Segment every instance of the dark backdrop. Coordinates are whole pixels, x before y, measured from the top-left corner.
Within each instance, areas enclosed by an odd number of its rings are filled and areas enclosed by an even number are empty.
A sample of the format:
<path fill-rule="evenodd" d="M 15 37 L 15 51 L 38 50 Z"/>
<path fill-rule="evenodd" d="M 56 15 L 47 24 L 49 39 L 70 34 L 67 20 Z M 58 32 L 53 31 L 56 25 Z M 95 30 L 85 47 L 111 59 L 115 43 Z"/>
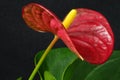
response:
<path fill-rule="evenodd" d="M 35 2 L 39 3 L 43 5 L 47 8 L 52 11 L 62 20 L 67 13 L 73 8 L 88 8 L 96 10 L 100 12 L 104 15 L 105 15 L 108 20 L 110 23 L 112 28 L 115 35 L 115 48 L 113 49 L 120 49 L 120 41 L 119 43 L 120 37 L 120 4 L 119 0 L 1 0 L 0 3 L 0 71 L 1 75 L 0 76 L 0 80 L 14 80 L 18 77 L 21 76 L 25 79 L 27 78 L 33 69 L 34 65 L 33 60 L 34 57 L 37 52 L 46 48 L 52 39 L 53 37 L 53 35 L 49 33 L 39 33 L 32 30 L 27 27 L 23 20 L 21 16 L 22 15 L 21 12 L 22 6 L 26 5 L 26 4 L 31 2 Z M 65 46 L 63 42 L 59 40 L 55 46 L 54 47 L 54 48 L 58 47 L 62 47 Z"/>

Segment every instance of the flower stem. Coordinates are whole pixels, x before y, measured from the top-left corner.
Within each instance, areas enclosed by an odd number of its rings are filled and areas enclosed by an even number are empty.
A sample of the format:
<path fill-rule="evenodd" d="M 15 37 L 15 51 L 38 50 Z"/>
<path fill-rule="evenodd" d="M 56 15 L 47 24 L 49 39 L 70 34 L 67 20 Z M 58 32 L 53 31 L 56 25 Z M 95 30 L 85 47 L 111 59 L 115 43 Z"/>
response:
<path fill-rule="evenodd" d="M 48 47 L 45 51 L 40 59 L 37 64 L 33 71 L 28 80 L 33 80 L 34 77 L 42 63 L 49 52 L 56 42 L 59 38 L 57 38 L 59 37 L 55 35 L 54 38 Z"/>

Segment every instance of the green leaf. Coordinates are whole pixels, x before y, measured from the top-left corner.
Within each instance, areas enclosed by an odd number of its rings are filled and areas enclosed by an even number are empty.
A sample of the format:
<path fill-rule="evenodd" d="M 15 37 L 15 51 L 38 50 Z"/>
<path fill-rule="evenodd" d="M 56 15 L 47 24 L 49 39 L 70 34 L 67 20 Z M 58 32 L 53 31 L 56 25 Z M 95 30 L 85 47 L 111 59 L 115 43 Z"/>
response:
<path fill-rule="evenodd" d="M 64 80 L 85 80 L 86 76 L 90 74 L 89 73 L 95 69 L 95 68 L 100 66 L 101 65 L 96 65 L 90 64 L 84 61 L 80 61 L 78 58 L 75 62 L 68 67 L 64 76 Z M 120 51 L 116 51 L 118 50 L 114 51 L 112 55 L 108 61 L 114 59 L 118 58 L 119 56 L 120 58 Z M 104 71 L 104 73 L 105 73 L 105 72 Z M 106 74 L 107 74 L 107 73 L 106 72 Z M 93 76 L 94 76 L 94 75 L 93 74 Z M 99 74 L 99 76 L 100 76 L 100 75 Z M 96 80 L 97 80 L 97 79 L 96 78 Z M 101 80 L 102 80 L 102 79 L 101 78 Z M 108 80 L 108 79 L 107 78 L 107 80 Z"/>
<path fill-rule="evenodd" d="M 44 73 L 44 79 L 47 80 L 57 80 L 55 78 L 50 72 L 46 71 Z"/>
<path fill-rule="evenodd" d="M 90 73 L 88 75 L 85 80 L 120 80 L 120 57 L 118 58 L 112 59 L 107 62 L 104 64 L 97 67 Z"/>
<path fill-rule="evenodd" d="M 74 63 L 69 66 L 66 71 L 64 76 L 63 80 L 84 80 L 86 76 L 87 76 L 89 72 L 93 70 L 96 66 L 97 65 L 92 65 L 84 61 L 82 61 L 78 59 L 75 61 L 74 62 Z"/>
<path fill-rule="evenodd" d="M 109 60 L 114 59 L 120 57 L 120 50 L 114 50 Z"/>
<path fill-rule="evenodd" d="M 55 80 L 120 80 L 120 71 L 119 66 L 120 60 L 117 58 L 120 57 L 120 51 L 114 51 L 109 60 L 105 63 L 101 65 L 96 65 L 90 64 L 84 61 L 82 61 L 75 56 L 74 53 L 73 53 L 67 48 L 59 48 L 57 49 L 52 49 L 47 56 L 45 60 L 39 70 L 40 73 L 39 74 L 41 73 L 41 76 L 44 77 L 44 75 L 43 75 L 45 71 L 48 71 L 50 74 L 51 75 L 57 79 Z M 44 51 L 40 51 L 35 57 L 35 64 L 37 63 L 41 56 Z M 48 77 L 47 76 L 42 80 L 46 79 L 47 80 Z M 107 77 L 110 76 L 110 78 Z M 119 72 L 116 72 L 117 71 Z"/>
<path fill-rule="evenodd" d="M 22 77 L 20 77 L 15 80 L 22 80 Z"/>
<path fill-rule="evenodd" d="M 44 71 L 48 71 L 54 76 L 56 76 L 54 77 L 58 80 L 62 80 L 65 72 L 67 68 L 68 66 L 69 68 L 69 64 L 70 65 L 78 58 L 73 54 L 75 53 L 73 53 L 67 48 L 57 48 L 59 49 L 54 49 L 50 51 L 43 63 L 40 68 L 39 71 L 43 77 L 42 73 L 43 75 L 44 73 Z M 39 51 L 35 58 L 35 62 L 36 64 L 44 51 L 40 51 L 40 53 Z"/>

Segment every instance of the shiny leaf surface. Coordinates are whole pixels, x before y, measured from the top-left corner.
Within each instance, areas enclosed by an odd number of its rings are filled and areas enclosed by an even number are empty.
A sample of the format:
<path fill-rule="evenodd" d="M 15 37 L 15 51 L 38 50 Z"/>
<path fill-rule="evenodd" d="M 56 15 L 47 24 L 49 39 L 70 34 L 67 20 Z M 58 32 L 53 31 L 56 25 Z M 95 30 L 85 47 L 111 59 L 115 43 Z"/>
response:
<path fill-rule="evenodd" d="M 114 51 L 109 60 L 105 63 L 101 65 L 96 65 L 90 64 L 84 61 L 82 61 L 75 56 L 69 49 L 65 48 L 59 48 L 57 49 L 52 49 L 49 54 L 46 58 L 44 62 L 40 68 L 39 71 L 42 74 L 44 74 L 44 70 L 45 72 L 46 70 L 50 72 L 56 79 L 57 80 L 111 80 L 109 79 L 114 80 L 118 80 L 120 79 L 119 74 L 120 76 L 119 71 L 120 54 L 120 50 L 118 51 Z M 39 51 L 35 58 L 35 62 L 36 64 L 42 54 L 43 52 L 44 51 L 40 51 L 40 53 Z"/>

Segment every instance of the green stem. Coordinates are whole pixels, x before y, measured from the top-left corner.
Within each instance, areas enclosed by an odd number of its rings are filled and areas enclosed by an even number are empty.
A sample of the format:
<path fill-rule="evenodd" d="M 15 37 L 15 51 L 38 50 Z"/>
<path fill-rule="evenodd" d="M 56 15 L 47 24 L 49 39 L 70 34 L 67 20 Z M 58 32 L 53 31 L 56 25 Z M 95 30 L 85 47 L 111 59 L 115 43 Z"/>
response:
<path fill-rule="evenodd" d="M 34 77 L 38 71 L 38 70 L 40 67 L 42 63 L 51 49 L 57 41 L 59 39 L 58 36 L 55 35 L 54 38 L 48 47 L 45 51 L 40 59 L 37 64 L 30 76 L 28 80 L 33 80 Z"/>

